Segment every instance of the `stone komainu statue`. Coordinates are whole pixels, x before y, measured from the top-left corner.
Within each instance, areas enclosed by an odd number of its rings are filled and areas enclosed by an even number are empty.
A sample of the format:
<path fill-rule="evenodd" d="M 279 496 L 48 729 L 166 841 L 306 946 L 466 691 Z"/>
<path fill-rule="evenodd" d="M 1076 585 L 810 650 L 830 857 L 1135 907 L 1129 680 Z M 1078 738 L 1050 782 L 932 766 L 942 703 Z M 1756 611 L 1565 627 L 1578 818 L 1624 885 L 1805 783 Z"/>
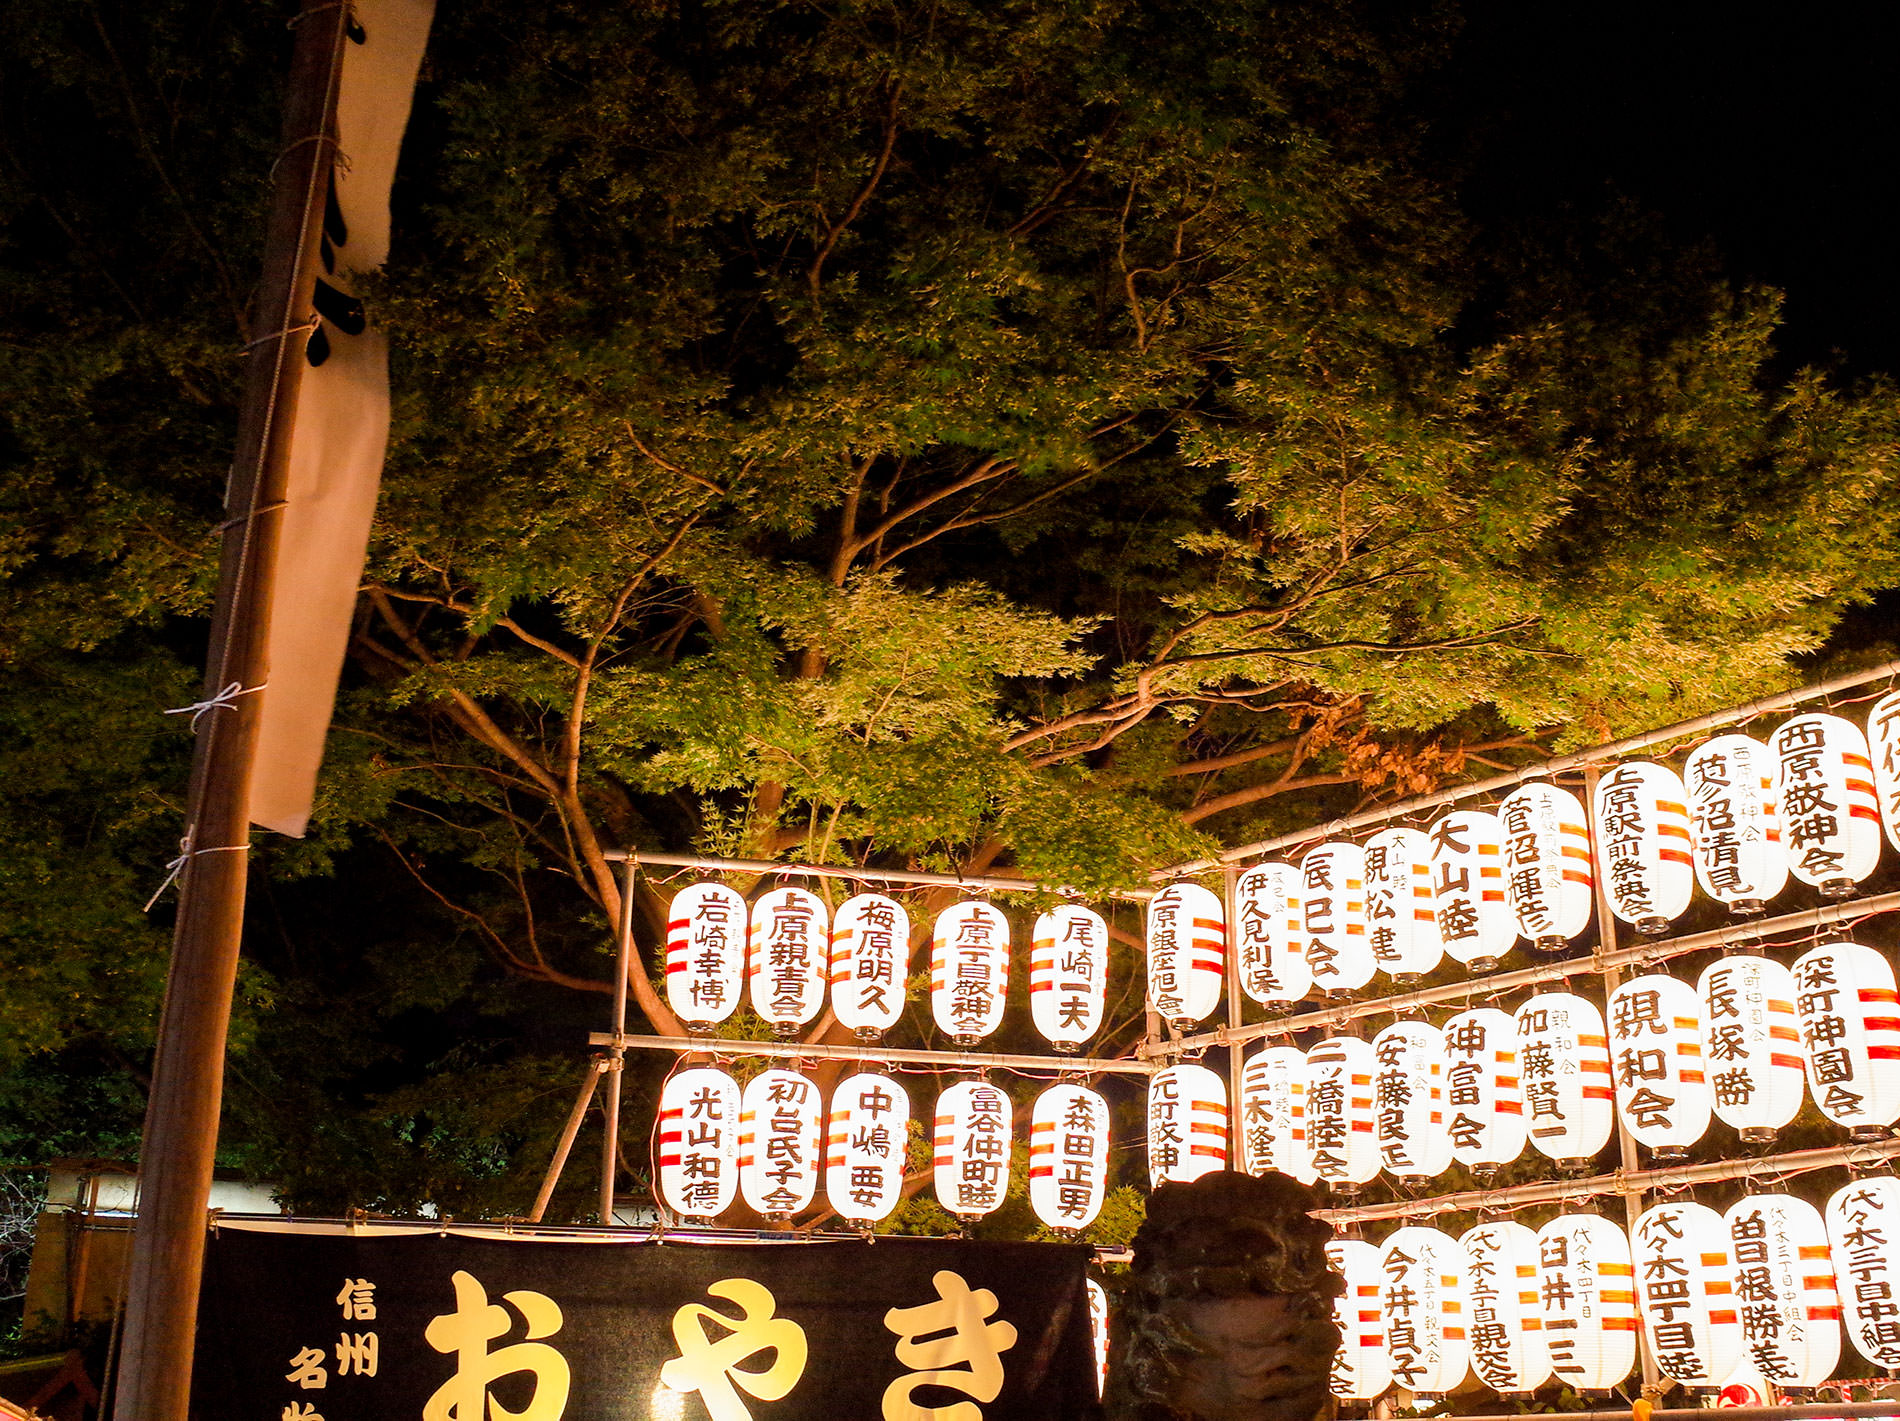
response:
<path fill-rule="evenodd" d="M 1132 1271 L 1114 1313 L 1105 1409 L 1110 1421 L 1311 1421 L 1329 1406 L 1328 1378 L 1339 1340 L 1331 1305 L 1342 1286 L 1323 1253 L 1332 1231 L 1308 1214 L 1319 1203 L 1315 1193 L 1286 1176 L 1218 1172 L 1186 1184 L 1164 1184 L 1150 1196 L 1146 1220 L 1134 1241 Z"/>

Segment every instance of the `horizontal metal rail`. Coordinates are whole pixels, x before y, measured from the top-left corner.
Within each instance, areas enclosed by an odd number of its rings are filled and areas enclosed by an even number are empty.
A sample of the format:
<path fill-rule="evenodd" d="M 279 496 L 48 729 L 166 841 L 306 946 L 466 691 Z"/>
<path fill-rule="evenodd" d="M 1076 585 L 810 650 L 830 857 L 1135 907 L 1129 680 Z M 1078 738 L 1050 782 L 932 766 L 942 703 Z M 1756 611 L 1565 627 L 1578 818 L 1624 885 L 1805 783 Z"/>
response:
<path fill-rule="evenodd" d="M 1413 991 L 1328 1006 L 1266 1022 L 1223 1028 L 1174 1040 L 1143 1044 L 1140 1053 L 1155 1057 L 1177 1056 L 1315 1028 L 1330 1028 L 1370 1016 L 1402 1013 L 1446 1002 L 1489 999 L 1516 989 L 1626 967 L 1637 967 L 1704 950 L 1726 947 L 1786 933 L 1798 933 L 1869 915 L 1900 911 L 1900 891 L 1858 900 L 1848 900 L 1778 917 L 1731 924 L 1717 929 L 1469 979 Z"/>
<path fill-rule="evenodd" d="M 1137 1058 L 1091 1058 L 1078 1056 L 1013 1054 L 887 1047 L 882 1045 L 809 1044 L 795 1041 L 743 1041 L 724 1038 L 630 1035 L 597 1032 L 589 1035 L 590 1045 L 731 1057 L 754 1056 L 856 1062 L 910 1064 L 952 1068 L 1046 1071 L 1059 1075 L 1113 1073 L 1147 1076 L 1162 1068 L 1156 1061 Z"/>
<path fill-rule="evenodd" d="M 1787 692 L 1779 693 L 1629 737 L 1558 756 L 1498 776 L 1412 798 L 1271 838 L 1222 851 L 1213 858 L 1196 860 L 1157 870 L 1153 876 L 1160 881 L 1206 872 L 1257 858 L 1290 846 L 1313 842 L 1476 796 L 1507 791 L 1525 782 L 1613 760 L 1638 750 L 1790 708 L 1798 704 L 1900 674 L 1900 659 Z"/>
<path fill-rule="evenodd" d="M 1597 1196 L 1627 1196 L 1654 1189 L 1671 1190 L 1690 1185 L 1754 1177 L 1779 1178 L 1820 1169 L 1840 1167 L 1864 1168 L 1900 1157 L 1900 1138 L 1887 1141 L 1803 1150 L 1747 1159 L 1727 1159 L 1708 1163 L 1612 1173 L 1581 1178 L 1543 1181 L 1497 1189 L 1477 1189 L 1378 1204 L 1316 1210 L 1313 1216 L 1335 1225 L 1456 1212 L 1503 1210 Z"/>
<path fill-rule="evenodd" d="M 1654 1408 L 1638 1411 L 1630 1407 L 1563 1412 L 1558 1414 L 1560 1421 L 1716 1421 L 1801 1421 L 1805 1418 L 1868 1417 L 1900 1414 L 1900 1401 L 1879 1401 L 1863 1403 L 1839 1402 L 1766 1407 L 1702 1408 Z M 1526 1421 L 1524 1413 L 1457 1417 L 1455 1421 Z"/>
<path fill-rule="evenodd" d="M 1146 902 L 1158 890 L 1139 888 L 1103 891 L 1088 896 L 1070 888 L 1023 879 L 998 876 L 963 875 L 916 871 L 863 869 L 851 866 L 710 857 L 697 855 L 608 849 L 602 856 L 610 861 L 693 869 L 708 872 L 728 872 L 951 888 L 983 892 L 1049 893 L 1080 899 L 1091 896 Z"/>

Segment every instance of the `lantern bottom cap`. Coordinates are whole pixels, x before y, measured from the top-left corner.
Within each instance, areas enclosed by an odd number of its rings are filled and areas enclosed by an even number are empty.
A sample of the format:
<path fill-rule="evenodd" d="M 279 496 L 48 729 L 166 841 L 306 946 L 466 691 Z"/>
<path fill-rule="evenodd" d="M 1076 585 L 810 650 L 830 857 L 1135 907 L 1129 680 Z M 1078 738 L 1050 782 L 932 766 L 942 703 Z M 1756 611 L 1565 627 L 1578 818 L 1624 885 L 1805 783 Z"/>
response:
<path fill-rule="evenodd" d="M 1731 901 L 1728 905 L 1730 912 L 1737 916 L 1759 916 L 1767 910 L 1767 901 L 1762 899 L 1745 898 Z"/>
<path fill-rule="evenodd" d="M 1831 900 L 1840 900 L 1853 897 L 1857 891 L 1858 884 L 1855 880 L 1844 878 L 1825 880 L 1816 886 L 1820 897 Z"/>
<path fill-rule="evenodd" d="M 1567 1174 L 1578 1175 L 1588 1172 L 1594 1165 L 1594 1158 L 1584 1157 L 1573 1157 L 1569 1158 L 1558 1158 L 1555 1162 L 1560 1171 Z"/>
<path fill-rule="evenodd" d="M 1466 965 L 1469 971 L 1481 974 L 1494 972 L 1500 964 L 1500 958 L 1496 956 L 1481 956 L 1469 960 Z"/>
<path fill-rule="evenodd" d="M 1557 953 L 1567 949 L 1570 941 L 1568 937 L 1561 935 L 1548 935 L 1538 937 L 1532 940 L 1532 946 L 1537 951 L 1545 953 Z"/>
<path fill-rule="evenodd" d="M 1492 1162 L 1479 1162 L 1469 1166 L 1472 1176 L 1481 1182 L 1488 1182 L 1496 1177 L 1500 1169 L 1500 1164 Z"/>
<path fill-rule="evenodd" d="M 688 1034 L 694 1036 L 711 1036 L 719 1023 L 712 1020 L 685 1020 L 684 1025 Z"/>
<path fill-rule="evenodd" d="M 1677 1162 L 1687 1158 L 1689 1152 L 1687 1145 L 1667 1144 L 1648 1147 L 1652 1160 L 1662 1162 Z"/>
<path fill-rule="evenodd" d="M 1774 1128 L 1761 1126 L 1745 1126 L 1738 1129 L 1738 1136 L 1742 1142 L 1750 1144 L 1769 1144 L 1775 1140 L 1777 1132 Z"/>
<path fill-rule="evenodd" d="M 1849 1132 L 1850 1140 L 1859 1143 L 1868 1143 L 1888 1140 L 1893 1135 L 1889 1126 L 1868 1124 L 1853 1126 Z"/>
<path fill-rule="evenodd" d="M 862 1026 L 854 1029 L 853 1033 L 856 1040 L 864 1044 L 872 1044 L 881 1040 L 883 1033 L 883 1028 L 871 1026 Z"/>
<path fill-rule="evenodd" d="M 1052 1041 L 1051 1045 L 1053 1050 L 1058 1054 L 1071 1055 L 1079 1054 L 1083 1043 L 1074 1041 Z"/>
<path fill-rule="evenodd" d="M 953 1041 L 957 1046 L 966 1050 L 980 1043 L 984 1039 L 981 1035 L 973 1033 L 958 1033 L 953 1035 Z"/>
<path fill-rule="evenodd" d="M 800 1024 L 791 1022 L 777 1022 L 772 1024 L 773 1035 L 778 1040 L 789 1040 L 797 1037 L 800 1031 Z"/>
<path fill-rule="evenodd" d="M 1410 985 L 1415 984 L 1422 980 L 1422 974 L 1414 971 L 1391 973 L 1394 983 L 1402 985 Z"/>
<path fill-rule="evenodd" d="M 1662 936 L 1670 930 L 1671 919 L 1657 915 L 1638 919 L 1633 925 L 1638 933 L 1644 936 Z"/>
<path fill-rule="evenodd" d="M 1328 1181 L 1328 1186 L 1332 1192 L 1343 1197 L 1356 1197 L 1361 1191 L 1363 1186 L 1358 1181 Z"/>

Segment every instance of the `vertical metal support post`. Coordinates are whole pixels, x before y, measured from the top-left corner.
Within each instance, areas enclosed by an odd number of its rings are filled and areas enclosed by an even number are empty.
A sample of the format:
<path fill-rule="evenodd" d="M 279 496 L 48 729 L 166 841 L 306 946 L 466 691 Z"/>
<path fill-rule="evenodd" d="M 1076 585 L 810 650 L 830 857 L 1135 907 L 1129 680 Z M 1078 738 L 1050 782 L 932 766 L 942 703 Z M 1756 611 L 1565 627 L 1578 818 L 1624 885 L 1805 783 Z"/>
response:
<path fill-rule="evenodd" d="M 629 977 L 632 961 L 632 924 L 637 856 L 629 851 L 622 873 L 620 914 L 617 932 L 613 1025 L 615 1041 L 606 1065 L 607 1085 L 599 1209 L 601 1224 L 610 1227 L 614 1222 L 613 1207 L 618 1160 L 621 1089 L 625 1050 L 619 1039 L 626 1034 L 626 1013 Z"/>
<path fill-rule="evenodd" d="M 1244 1009 L 1240 981 L 1238 942 L 1237 888 L 1241 873 L 1240 869 L 1230 866 L 1223 869 L 1223 886 L 1226 950 L 1224 956 L 1225 971 L 1226 1023 L 1230 1030 L 1244 1025 Z M 1241 1092 L 1243 1068 L 1242 1045 L 1232 1041 L 1228 1046 L 1228 1169 L 1244 1170 L 1245 1153 L 1241 1111 Z"/>
<path fill-rule="evenodd" d="M 1602 964 L 1606 954 L 1617 949 L 1616 921 L 1605 880 L 1605 861 L 1597 843 L 1594 820 L 1594 798 L 1601 771 L 1595 765 L 1584 768 L 1585 827 L 1590 846 L 1595 916 L 1598 930 L 1597 963 Z M 1665 1389 L 1644 1329 L 1638 1328 L 1637 1344 L 1642 1374 L 1642 1395 L 1654 1401 Z M 1637 1146 L 1613 1101 L 1613 1116 L 1619 1148 L 1620 1169 L 1627 1176 L 1640 1168 Z M 1642 1190 L 1633 1190 L 1623 1195 L 1627 1231 L 1633 1239 L 1635 1223 L 1645 1208 Z M 1599 967 L 1605 996 L 1606 1026 L 1610 993 L 1622 982 L 1621 969 L 1607 965 Z M 1612 1086 L 1614 1091 L 1614 1053 L 1612 1057 Z"/>

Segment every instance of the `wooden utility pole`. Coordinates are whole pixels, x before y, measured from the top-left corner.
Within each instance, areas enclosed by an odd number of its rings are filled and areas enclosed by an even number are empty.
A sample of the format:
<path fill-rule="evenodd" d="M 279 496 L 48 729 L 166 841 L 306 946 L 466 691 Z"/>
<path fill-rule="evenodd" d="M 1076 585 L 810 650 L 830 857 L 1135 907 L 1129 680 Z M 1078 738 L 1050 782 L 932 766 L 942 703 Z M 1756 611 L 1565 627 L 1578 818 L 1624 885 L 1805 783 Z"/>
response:
<path fill-rule="evenodd" d="M 320 228 L 335 155 L 335 108 L 350 6 L 340 0 L 301 0 L 286 101 L 283 149 L 278 159 L 231 474 L 203 703 L 194 717 L 197 734 L 179 878 L 180 898 L 140 1160 L 140 1192 L 114 1412 L 115 1421 L 186 1421 L 210 1188 L 219 1123 L 225 1052 L 245 905 L 251 780 L 262 690 L 269 674 L 265 646 L 288 475 L 288 453 L 312 317 Z"/>

